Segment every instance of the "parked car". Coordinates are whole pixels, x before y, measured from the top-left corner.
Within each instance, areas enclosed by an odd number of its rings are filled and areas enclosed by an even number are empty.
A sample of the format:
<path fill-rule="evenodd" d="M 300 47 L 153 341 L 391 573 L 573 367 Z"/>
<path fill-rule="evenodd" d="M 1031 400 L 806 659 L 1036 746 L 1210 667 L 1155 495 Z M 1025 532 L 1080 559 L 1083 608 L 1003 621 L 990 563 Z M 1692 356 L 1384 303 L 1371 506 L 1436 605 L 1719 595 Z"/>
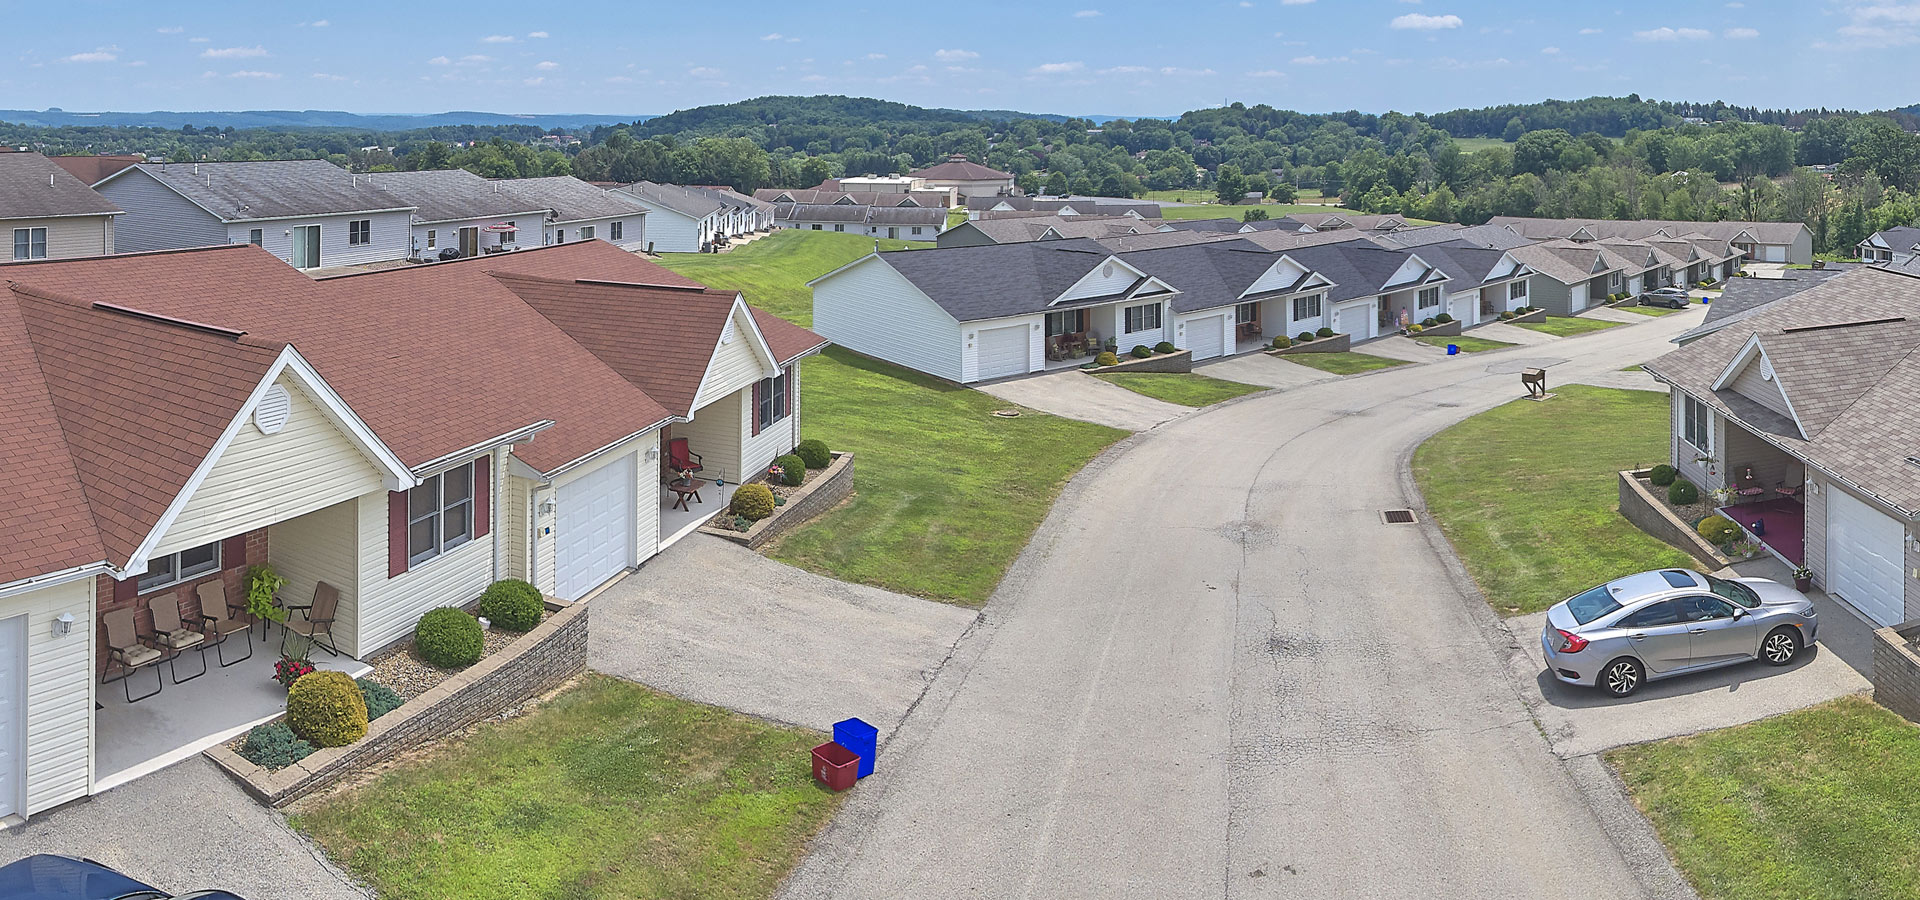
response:
<path fill-rule="evenodd" d="M 1683 309 L 1689 304 L 1690 298 L 1685 289 L 1677 287 L 1663 287 L 1641 293 L 1639 300 L 1640 305 L 1666 307 L 1672 309 Z"/>
<path fill-rule="evenodd" d="M 43 854 L 23 858 L 0 868 L 0 900 L 244 900 L 237 895 L 221 890 L 209 890 L 173 895 L 137 881 L 102 864 L 89 860 L 57 855 Z"/>
<path fill-rule="evenodd" d="M 1812 602 L 1789 587 L 1764 578 L 1723 579 L 1684 569 L 1665 569 L 1630 575 L 1587 590 L 1550 608 L 1541 638 L 1548 667 L 1556 679 L 1569 684 L 1597 687 L 1617 698 L 1631 695 L 1644 683 L 1757 659 L 1771 666 L 1786 666 L 1816 641 L 1817 621 Z"/>

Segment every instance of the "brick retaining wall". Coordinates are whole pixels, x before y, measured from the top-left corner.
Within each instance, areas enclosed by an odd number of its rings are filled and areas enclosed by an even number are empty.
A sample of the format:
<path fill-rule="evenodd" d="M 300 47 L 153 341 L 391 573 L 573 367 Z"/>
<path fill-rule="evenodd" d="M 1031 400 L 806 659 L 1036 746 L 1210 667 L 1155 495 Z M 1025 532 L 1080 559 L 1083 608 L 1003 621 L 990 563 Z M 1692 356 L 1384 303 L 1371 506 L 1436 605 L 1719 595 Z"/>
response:
<path fill-rule="evenodd" d="M 548 599 L 548 608 L 555 612 L 532 631 L 370 724 L 366 738 L 347 746 L 320 749 L 294 765 L 273 773 L 254 765 L 221 744 L 206 751 L 206 755 L 238 781 L 247 792 L 269 806 L 280 807 L 329 786 L 349 774 L 503 712 L 552 689 L 585 670 L 589 616 L 587 606 Z"/>
<path fill-rule="evenodd" d="M 698 531 L 729 540 L 757 550 L 773 539 L 838 504 L 852 493 L 854 474 L 854 453 L 834 453 L 835 459 L 826 469 L 811 473 L 807 482 L 768 518 L 757 522 L 745 533 L 703 524 Z"/>
<path fill-rule="evenodd" d="M 1441 323 L 1428 327 L 1424 327 L 1418 336 L 1448 337 L 1461 336 L 1463 327 L 1460 321 L 1456 320 L 1448 323 Z"/>
<path fill-rule="evenodd" d="M 1618 475 L 1619 510 L 1622 516 L 1646 532 L 1692 555 L 1710 571 L 1730 565 L 1730 560 L 1723 556 L 1688 524 L 1677 517 L 1638 480 L 1646 471 L 1620 471 Z"/>
<path fill-rule="evenodd" d="M 1090 374 L 1126 372 L 1147 373 L 1186 373 L 1191 371 L 1192 361 L 1190 350 L 1182 349 L 1169 354 L 1159 354 L 1143 359 L 1138 359 L 1124 355 L 1120 356 L 1120 361 L 1115 365 L 1082 370 Z"/>
<path fill-rule="evenodd" d="M 1916 655 L 1910 642 L 1920 630 L 1920 622 L 1911 622 L 1896 626 L 1879 628 L 1875 632 L 1872 676 L 1874 701 L 1913 722 L 1920 722 L 1920 655 Z"/>
<path fill-rule="evenodd" d="M 1517 315 L 1505 321 L 1509 324 L 1538 323 L 1543 322 L 1547 319 L 1548 315 L 1545 309 L 1537 309 L 1532 312 L 1522 315 Z"/>
<path fill-rule="evenodd" d="M 1308 344 L 1296 343 L 1286 349 L 1270 349 L 1266 351 L 1269 355 L 1281 356 L 1304 353 L 1325 353 L 1346 352 L 1351 349 L 1351 336 L 1346 334 L 1337 334 L 1326 338 L 1318 338 Z"/>

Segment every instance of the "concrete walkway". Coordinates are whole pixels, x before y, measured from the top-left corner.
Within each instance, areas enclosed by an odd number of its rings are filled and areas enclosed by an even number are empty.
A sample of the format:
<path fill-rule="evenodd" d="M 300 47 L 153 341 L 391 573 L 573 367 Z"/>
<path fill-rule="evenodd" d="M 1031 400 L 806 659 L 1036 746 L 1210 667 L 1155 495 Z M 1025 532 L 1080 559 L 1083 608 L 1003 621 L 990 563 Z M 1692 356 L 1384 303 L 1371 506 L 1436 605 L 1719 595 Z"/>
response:
<path fill-rule="evenodd" d="M 1257 352 L 1196 364 L 1193 372 L 1214 378 L 1272 388 L 1288 389 L 1335 379 L 1339 376 L 1287 361 L 1286 357 L 1276 357 Z"/>
<path fill-rule="evenodd" d="M 1355 352 L 1388 358 L 1416 362 L 1429 362 L 1445 357 L 1444 348 L 1435 348 L 1401 335 L 1392 335 L 1353 346 Z"/>
<path fill-rule="evenodd" d="M 643 569 L 590 600 L 589 667 L 699 702 L 723 706 L 773 721 L 828 731 L 834 722 L 856 715 L 890 734 L 978 615 L 973 610 L 832 580 L 778 563 L 723 539 L 696 533 L 651 559 Z"/>
<path fill-rule="evenodd" d="M 1072 369 L 978 385 L 978 390 L 1018 405 L 1064 417 L 1136 431 L 1143 431 L 1192 412 L 1191 408 L 1149 397 Z"/>

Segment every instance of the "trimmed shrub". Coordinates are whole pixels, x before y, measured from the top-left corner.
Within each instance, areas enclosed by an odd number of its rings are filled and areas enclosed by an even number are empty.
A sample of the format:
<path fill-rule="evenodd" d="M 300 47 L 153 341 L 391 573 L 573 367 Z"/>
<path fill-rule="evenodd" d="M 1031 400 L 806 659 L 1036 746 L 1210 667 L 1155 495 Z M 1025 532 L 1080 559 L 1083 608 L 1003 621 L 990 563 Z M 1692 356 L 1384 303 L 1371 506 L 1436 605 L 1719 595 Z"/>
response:
<path fill-rule="evenodd" d="M 1167 354 L 1176 352 L 1178 348 L 1172 342 L 1162 341 L 1155 345 L 1153 349 L 1156 354 Z"/>
<path fill-rule="evenodd" d="M 1273 349 L 1289 349 L 1293 344 L 1292 340 L 1284 336 L 1277 336 L 1272 339 L 1271 345 Z"/>
<path fill-rule="evenodd" d="M 1430 328 L 1435 326 L 1440 321 L 1435 317 L 1427 317 L 1419 323 L 1423 328 Z"/>
<path fill-rule="evenodd" d="M 1416 323 L 1407 325 L 1407 332 L 1410 334 L 1420 334 L 1425 328 L 1420 324 Z"/>
<path fill-rule="evenodd" d="M 1110 350 L 1099 353 L 1095 360 L 1097 366 L 1110 366 L 1117 365 L 1119 360 L 1116 354 Z"/>
<path fill-rule="evenodd" d="M 488 619 L 493 625 L 515 632 L 526 632 L 538 625 L 544 610 L 544 601 L 538 589 L 529 583 L 518 579 L 504 579 L 491 584 L 482 595 L 477 608 L 479 615 Z"/>
<path fill-rule="evenodd" d="M 1675 467 L 1665 464 L 1653 466 L 1649 471 L 1649 482 L 1656 486 L 1665 487 L 1671 485 L 1678 476 L 1678 471 Z"/>
<path fill-rule="evenodd" d="M 1336 333 L 1329 327 L 1323 327 L 1315 330 L 1315 335 L 1319 338 L 1329 338 L 1335 336 Z"/>
<path fill-rule="evenodd" d="M 1501 321 L 1507 321 L 1513 319 L 1515 316 L 1513 312 L 1509 311 L 1503 311 L 1498 314 L 1498 319 Z"/>
<path fill-rule="evenodd" d="M 774 499 L 771 489 L 763 484 L 752 483 L 740 486 L 735 492 L 728 509 L 738 517 L 754 522 L 771 516 L 775 508 Z"/>
<path fill-rule="evenodd" d="M 425 661 L 442 668 L 462 668 L 479 660 L 484 648 L 484 635 L 476 618 L 462 610 L 450 607 L 441 607 L 429 611 L 422 616 L 416 625 L 415 650 Z"/>
<path fill-rule="evenodd" d="M 1710 543 L 1716 545 L 1723 545 L 1740 536 L 1741 531 L 1736 524 L 1723 516 L 1715 515 L 1701 520 L 1696 527 L 1696 532 Z"/>
<path fill-rule="evenodd" d="M 1309 343 L 1315 339 L 1315 334 L 1310 331 L 1302 331 L 1294 338 L 1297 342 L 1302 344 Z"/>
<path fill-rule="evenodd" d="M 800 457 L 808 469 L 824 469 L 832 463 L 832 457 L 829 447 L 824 441 L 817 439 L 808 439 L 800 442 L 794 451 L 794 455 Z"/>
<path fill-rule="evenodd" d="M 807 464 L 802 458 L 794 454 L 787 454 L 776 458 L 774 464 L 780 467 L 782 471 L 782 482 L 788 487 L 797 487 L 804 483 L 807 473 Z"/>
<path fill-rule="evenodd" d="M 369 712 L 359 684 L 344 673 L 335 671 L 316 671 L 300 678 L 289 691 L 287 699 L 287 722 L 294 733 L 316 747 L 335 747 L 350 744 L 366 736 Z"/>
<path fill-rule="evenodd" d="M 1137 345 L 1130 351 L 1130 355 L 1138 359 L 1143 359 L 1151 357 L 1153 353 L 1152 349 L 1145 345 Z"/>
<path fill-rule="evenodd" d="M 405 700 L 392 690 L 384 685 L 366 678 L 356 679 L 366 705 L 368 721 L 371 722 L 404 704 Z"/>
<path fill-rule="evenodd" d="M 255 765 L 271 770 L 278 770 L 291 765 L 311 754 L 315 748 L 308 742 L 298 737 L 283 720 L 257 726 L 249 731 L 239 751 L 240 756 Z"/>
<path fill-rule="evenodd" d="M 1443 312 L 1433 317 L 1436 322 L 1440 324 L 1448 324 L 1454 321 L 1454 318 L 1448 313 Z"/>
<path fill-rule="evenodd" d="M 1698 487 L 1684 479 L 1678 479 L 1668 488 L 1668 500 L 1675 505 L 1689 505 L 1698 501 L 1699 497 Z"/>

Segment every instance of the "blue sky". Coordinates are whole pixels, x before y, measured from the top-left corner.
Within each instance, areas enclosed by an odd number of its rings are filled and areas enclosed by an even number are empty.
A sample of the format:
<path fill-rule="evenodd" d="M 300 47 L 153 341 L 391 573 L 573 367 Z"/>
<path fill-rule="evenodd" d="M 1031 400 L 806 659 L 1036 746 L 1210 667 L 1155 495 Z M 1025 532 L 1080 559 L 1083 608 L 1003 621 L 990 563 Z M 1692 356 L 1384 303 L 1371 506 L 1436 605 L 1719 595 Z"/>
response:
<path fill-rule="evenodd" d="M 1461 107 L 1610 93 L 1771 106 L 1895 107 L 1919 101 L 1920 0 L 1676 0 L 1611 4 L 1445 0 L 1233 0 L 914 3 L 882 6 L 733 0 L 723 3 L 603 2 L 439 4 L 152 2 L 142 4 L 0 0 L 13 65 L 0 68 L 0 107 L 122 111 L 314 108 L 369 112 L 445 111 L 653 113 L 768 94 L 844 93 L 935 106 L 1112 115 L 1167 115 L 1232 99 L 1304 110 L 1433 111 Z"/>

